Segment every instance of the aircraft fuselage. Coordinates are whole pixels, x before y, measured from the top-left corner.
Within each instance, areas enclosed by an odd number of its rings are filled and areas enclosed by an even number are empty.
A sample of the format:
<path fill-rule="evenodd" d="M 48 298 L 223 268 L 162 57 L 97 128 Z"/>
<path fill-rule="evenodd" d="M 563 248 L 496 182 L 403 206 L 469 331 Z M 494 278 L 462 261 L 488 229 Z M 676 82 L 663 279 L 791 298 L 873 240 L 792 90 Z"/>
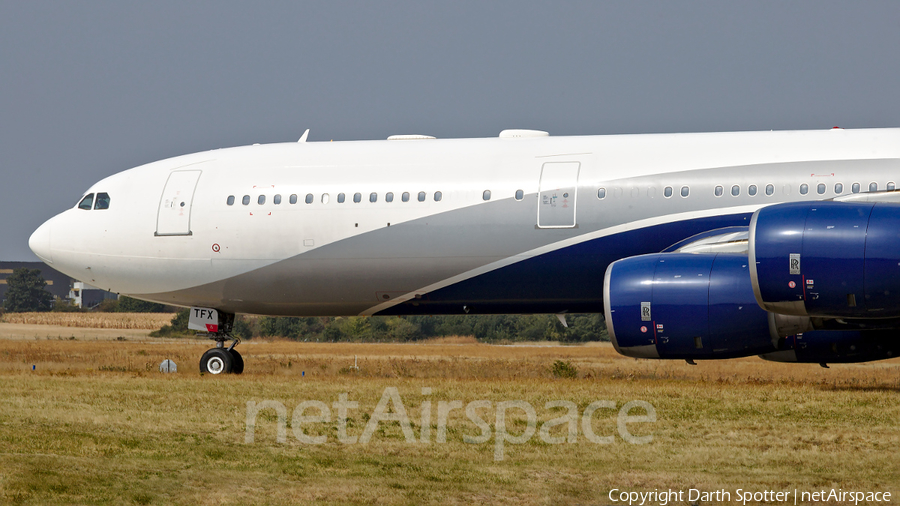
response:
<path fill-rule="evenodd" d="M 83 195 L 93 197 L 88 210 L 76 206 L 47 221 L 31 238 L 30 247 L 54 268 L 97 287 L 166 304 L 208 307 L 231 313 L 309 316 L 405 314 L 602 312 L 604 271 L 613 260 L 658 251 L 693 235 L 727 226 L 748 225 L 752 213 L 761 207 L 782 202 L 823 200 L 858 192 L 891 189 L 900 172 L 900 129 L 809 131 L 289 143 L 230 148 L 177 157 L 141 166 L 100 180 Z M 95 208 L 103 193 L 109 201 Z"/>

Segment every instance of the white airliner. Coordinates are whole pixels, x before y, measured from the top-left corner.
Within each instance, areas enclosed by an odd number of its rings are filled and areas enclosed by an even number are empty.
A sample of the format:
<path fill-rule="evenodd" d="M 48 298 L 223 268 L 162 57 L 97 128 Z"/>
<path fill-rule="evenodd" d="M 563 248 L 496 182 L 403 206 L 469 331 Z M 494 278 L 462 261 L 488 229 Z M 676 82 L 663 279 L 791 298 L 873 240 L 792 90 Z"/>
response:
<path fill-rule="evenodd" d="M 611 337 L 619 352 L 636 357 L 698 359 L 764 354 L 769 359 L 824 363 L 869 360 L 893 356 L 893 338 L 882 329 L 900 328 L 900 275 L 900 240 L 894 235 L 897 258 L 880 259 L 887 270 L 879 275 L 898 284 L 886 303 L 870 308 L 866 282 L 873 271 L 851 237 L 861 223 L 824 220 L 825 247 L 813 252 L 793 244 L 774 252 L 785 236 L 805 237 L 807 218 L 826 206 L 868 216 L 894 226 L 895 181 L 900 179 L 900 129 L 835 130 L 554 137 L 536 130 L 505 130 L 496 138 L 440 140 L 420 135 L 393 136 L 381 141 L 305 142 L 245 146 L 180 156 L 130 169 L 97 182 L 68 210 L 45 222 L 30 238 L 29 247 L 53 268 L 98 287 L 145 300 L 192 307 L 192 327 L 208 320 L 210 335 L 218 344 L 201 358 L 201 372 L 241 372 L 244 363 L 233 345 L 224 348 L 235 313 L 306 316 L 605 312 Z M 865 286 L 854 294 L 829 278 L 858 263 L 847 275 Z M 817 300 L 849 301 L 855 295 L 852 311 L 817 308 Z M 793 290 L 785 296 L 769 285 Z"/>

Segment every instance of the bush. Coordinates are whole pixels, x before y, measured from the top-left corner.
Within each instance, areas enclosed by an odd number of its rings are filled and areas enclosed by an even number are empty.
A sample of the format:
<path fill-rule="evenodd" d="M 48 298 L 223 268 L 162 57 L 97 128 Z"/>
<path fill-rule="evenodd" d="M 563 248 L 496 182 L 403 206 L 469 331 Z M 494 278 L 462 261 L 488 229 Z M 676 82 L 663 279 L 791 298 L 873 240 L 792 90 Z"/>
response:
<path fill-rule="evenodd" d="M 164 326 L 158 330 L 150 333 L 150 336 L 155 337 L 181 337 L 189 335 L 188 324 L 190 309 L 183 309 L 174 316 L 170 324 Z"/>
<path fill-rule="evenodd" d="M 115 299 L 104 299 L 98 304 L 93 309 L 94 312 L 99 312 L 108 313 L 117 312 L 119 305 L 119 301 Z"/>
<path fill-rule="evenodd" d="M 85 310 L 75 305 L 71 299 L 65 298 L 57 298 L 54 302 L 52 310 L 54 312 L 84 312 Z"/>
<path fill-rule="evenodd" d="M 577 370 L 575 366 L 568 361 L 556 360 L 551 367 L 551 374 L 557 378 L 577 378 Z"/>

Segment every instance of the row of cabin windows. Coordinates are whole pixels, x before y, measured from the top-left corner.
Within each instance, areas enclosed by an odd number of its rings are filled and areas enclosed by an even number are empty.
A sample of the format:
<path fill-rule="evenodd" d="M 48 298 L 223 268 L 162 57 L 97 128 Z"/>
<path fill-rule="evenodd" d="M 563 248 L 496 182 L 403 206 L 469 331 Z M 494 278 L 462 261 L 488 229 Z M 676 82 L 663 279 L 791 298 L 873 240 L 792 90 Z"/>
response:
<path fill-rule="evenodd" d="M 839 195 L 845 192 L 843 183 L 838 182 L 833 185 L 834 193 Z M 816 186 L 816 193 L 822 195 L 826 193 L 828 186 L 824 183 L 818 183 Z M 802 196 L 808 194 L 810 189 L 808 184 L 804 183 L 799 186 L 799 191 Z M 851 193 L 859 193 L 861 190 L 861 183 L 855 182 L 850 186 Z M 731 194 L 734 196 L 739 196 L 741 192 L 741 188 L 738 184 L 731 187 Z M 879 191 L 877 182 L 871 182 L 868 186 L 868 192 L 874 192 Z M 748 194 L 752 196 L 757 194 L 757 188 L 755 184 L 748 187 Z M 768 184 L 765 190 L 767 196 L 774 194 L 774 185 Z M 720 197 L 723 193 L 723 187 L 718 185 L 715 189 L 715 196 Z M 894 182 L 888 182 L 885 187 L 889 191 L 894 191 L 896 186 Z"/>
<path fill-rule="evenodd" d="M 740 185 L 733 185 L 730 192 L 732 196 L 739 196 L 741 193 L 741 189 Z M 768 197 L 774 194 L 775 188 L 773 184 L 767 184 L 765 188 L 765 193 Z M 755 196 L 758 192 L 758 187 L 755 185 L 749 185 L 747 193 L 751 196 Z M 714 192 L 715 197 L 720 197 L 724 194 L 724 190 L 723 186 L 716 186 Z"/>
<path fill-rule="evenodd" d="M 845 191 L 843 183 L 834 183 L 834 194 L 841 194 Z M 732 185 L 730 192 L 732 196 L 739 196 L 741 193 L 741 185 Z M 819 183 L 816 188 L 816 192 L 821 195 L 826 193 L 827 187 L 826 183 Z M 774 194 L 775 188 L 773 184 L 767 184 L 765 188 L 765 193 L 768 197 Z M 758 192 L 758 187 L 755 185 L 750 185 L 747 190 L 748 195 L 755 196 Z M 714 196 L 721 197 L 724 193 L 724 186 L 716 186 L 714 190 Z M 809 185 L 804 183 L 799 186 L 800 194 L 805 195 L 809 193 Z M 861 189 L 860 183 L 856 182 L 851 185 L 851 193 L 859 193 Z M 598 199 L 604 199 L 607 194 L 606 188 L 598 188 Z M 875 182 L 871 182 L 868 187 L 868 192 L 874 192 L 878 191 L 878 184 Z M 664 195 L 667 199 L 673 195 L 673 188 L 670 186 L 664 189 Z M 684 185 L 681 189 L 681 196 L 685 197 L 689 196 L 690 188 Z M 886 185 L 886 190 L 891 191 L 895 190 L 896 186 L 894 182 L 888 182 Z"/>
<path fill-rule="evenodd" d="M 310 193 L 305 196 L 304 201 L 307 204 L 312 204 L 315 199 L 314 194 Z M 279 194 L 275 194 L 272 200 L 273 204 L 278 205 L 282 203 L 282 196 Z M 352 197 L 353 203 L 360 203 L 362 200 L 362 193 L 355 193 Z M 288 197 L 289 204 L 297 204 L 298 200 L 298 194 L 293 194 Z M 373 192 L 369 194 L 368 200 L 373 203 L 378 201 L 378 193 Z M 243 195 L 241 202 L 245 206 L 250 204 L 251 200 L 251 195 Z M 257 198 L 257 205 L 264 205 L 267 199 L 266 195 L 259 195 Z M 384 197 L 386 202 L 393 202 L 395 193 L 387 192 Z M 442 191 L 435 191 L 433 197 L 434 201 L 438 202 L 442 200 Z M 337 203 L 343 203 L 346 201 L 346 195 L 340 192 L 337 196 Z M 417 199 L 420 203 L 426 200 L 426 192 L 418 192 Z M 404 192 L 401 196 L 402 202 L 408 202 L 410 199 L 410 192 Z M 330 199 L 330 195 L 326 193 L 321 195 L 321 203 L 328 203 Z M 230 206 L 235 204 L 235 196 L 229 195 L 226 202 Z"/>
<path fill-rule="evenodd" d="M 110 202 L 110 196 L 106 193 L 96 193 L 96 202 L 92 193 L 83 197 L 83 198 L 79 203 L 77 207 L 82 210 L 104 210 L 109 208 Z"/>
<path fill-rule="evenodd" d="M 369 202 L 374 203 L 378 201 L 378 192 L 371 192 L 368 197 Z M 419 191 L 416 198 L 420 202 L 425 202 L 427 195 L 425 191 Z M 384 200 L 389 203 L 394 201 L 394 192 L 387 192 L 384 196 Z M 304 200 L 306 204 L 311 204 L 315 201 L 313 193 L 310 193 L 306 195 Z M 403 192 L 400 197 L 402 202 L 406 202 L 410 201 L 411 194 L 408 192 Z M 360 203 L 362 200 L 362 193 L 355 193 L 352 197 L 353 203 Z M 282 197 L 279 193 L 273 196 L 273 204 L 278 205 L 282 203 Z M 250 204 L 251 200 L 251 195 L 243 195 L 241 203 L 246 206 Z M 438 202 L 442 200 L 442 191 L 436 191 L 433 195 L 434 202 Z M 263 205 L 266 203 L 266 195 L 259 195 L 257 198 L 257 205 Z M 485 190 L 482 195 L 483 200 L 487 201 L 491 199 L 491 190 Z M 340 192 L 337 196 L 337 203 L 343 203 L 346 201 L 346 195 Z M 292 194 L 289 198 L 289 204 L 295 204 L 298 202 L 298 194 Z M 524 198 L 524 190 L 517 190 L 515 194 L 516 201 Z M 231 195 L 227 197 L 227 205 L 232 206 L 235 202 L 235 196 Z M 325 193 L 321 197 L 321 203 L 328 203 L 330 199 L 329 194 Z"/>
<path fill-rule="evenodd" d="M 674 192 L 673 187 L 669 186 L 664 188 L 663 194 L 667 198 L 673 197 Z M 682 186 L 680 190 L 680 195 L 683 197 L 688 197 L 690 194 L 690 186 Z M 607 195 L 607 191 L 605 187 L 600 187 L 597 194 L 598 199 L 604 199 Z M 633 191 L 633 196 L 635 196 L 634 193 Z"/>

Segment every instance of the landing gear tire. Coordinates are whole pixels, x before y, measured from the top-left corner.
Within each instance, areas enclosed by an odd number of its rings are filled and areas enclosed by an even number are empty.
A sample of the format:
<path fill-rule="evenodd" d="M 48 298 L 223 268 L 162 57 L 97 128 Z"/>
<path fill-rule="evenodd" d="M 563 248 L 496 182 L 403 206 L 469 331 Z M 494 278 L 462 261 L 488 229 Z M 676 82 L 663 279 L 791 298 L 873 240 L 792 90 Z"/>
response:
<path fill-rule="evenodd" d="M 231 373 L 236 374 L 242 374 L 244 367 L 244 362 L 242 357 L 240 353 L 236 350 L 232 348 L 228 351 L 231 355 L 232 360 L 232 364 Z"/>
<path fill-rule="evenodd" d="M 189 329 L 196 330 L 207 330 L 206 337 L 215 342 L 215 348 L 209 349 L 202 355 L 199 366 L 201 374 L 207 373 L 215 375 L 224 374 L 241 374 L 244 369 L 244 362 L 242 356 L 233 348 L 241 342 L 239 338 L 232 335 L 234 327 L 235 315 L 211 308 L 192 307 L 189 322 Z M 231 341 L 230 347 L 225 345 L 226 341 Z"/>
<path fill-rule="evenodd" d="M 202 355 L 200 363 L 200 369 L 201 373 L 218 374 L 225 374 L 233 372 L 233 362 L 232 353 L 228 350 L 224 348 L 213 348 L 208 350 Z M 243 362 L 241 358 L 240 369 L 243 370 Z"/>

